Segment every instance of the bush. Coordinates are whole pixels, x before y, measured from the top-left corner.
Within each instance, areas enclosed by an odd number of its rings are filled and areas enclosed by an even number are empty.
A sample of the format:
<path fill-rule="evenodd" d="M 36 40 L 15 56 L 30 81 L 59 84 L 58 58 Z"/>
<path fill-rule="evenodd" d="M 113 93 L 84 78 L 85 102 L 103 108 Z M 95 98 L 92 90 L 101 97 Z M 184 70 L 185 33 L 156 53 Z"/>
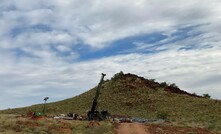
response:
<path fill-rule="evenodd" d="M 212 97 L 208 94 L 203 94 L 203 97 L 205 98 L 209 98 Z"/>
<path fill-rule="evenodd" d="M 113 134 L 113 129 L 114 129 L 112 124 L 111 124 L 107 122 L 104 123 L 103 121 L 102 125 L 98 126 L 94 126 L 86 129 L 83 131 L 81 132 L 84 134 Z"/>
<path fill-rule="evenodd" d="M 155 79 L 149 79 L 149 81 L 154 83 L 155 81 Z"/>
<path fill-rule="evenodd" d="M 198 95 L 194 92 L 191 94 L 196 96 Z"/>
<path fill-rule="evenodd" d="M 124 75 L 123 71 L 119 71 L 121 72 L 115 74 L 111 79 L 111 80 L 115 81 L 122 77 Z"/>
<path fill-rule="evenodd" d="M 178 86 L 174 83 L 170 84 L 171 87 L 178 88 Z"/>
<path fill-rule="evenodd" d="M 164 82 L 160 83 L 161 88 L 162 87 L 165 87 L 169 85 L 165 82 Z"/>
<path fill-rule="evenodd" d="M 160 119 L 164 119 L 164 120 L 168 119 L 169 115 L 168 113 L 163 111 L 159 111 L 158 113 L 157 111 L 157 118 Z"/>

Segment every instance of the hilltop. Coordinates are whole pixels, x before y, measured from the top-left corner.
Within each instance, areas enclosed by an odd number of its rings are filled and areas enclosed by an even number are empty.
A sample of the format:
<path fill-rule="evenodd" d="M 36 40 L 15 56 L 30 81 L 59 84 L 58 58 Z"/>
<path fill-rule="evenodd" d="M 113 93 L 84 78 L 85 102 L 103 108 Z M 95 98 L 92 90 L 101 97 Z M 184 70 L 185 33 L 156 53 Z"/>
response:
<path fill-rule="evenodd" d="M 112 114 L 118 114 L 142 118 L 161 118 L 166 119 L 171 122 L 175 122 L 179 124 L 185 124 L 191 126 L 193 125 L 206 127 L 212 129 L 221 130 L 220 123 L 221 125 L 221 101 L 212 99 L 206 98 L 192 94 L 180 89 L 174 84 L 168 84 L 164 82 L 161 83 L 157 82 L 153 79 L 148 79 L 132 74 L 124 74 L 121 72 L 114 75 L 110 80 L 106 80 L 102 86 L 101 94 L 99 100 L 98 108 L 101 109 L 108 110 Z M 47 114 L 52 114 L 52 115 L 64 113 L 75 112 L 79 114 L 84 114 L 90 109 L 96 89 L 96 87 L 78 96 L 61 101 L 47 104 Z M 42 110 L 42 105 L 34 105 L 29 107 L 6 110 L 0 112 L 3 113 L 24 114 L 29 111 L 35 111 Z"/>

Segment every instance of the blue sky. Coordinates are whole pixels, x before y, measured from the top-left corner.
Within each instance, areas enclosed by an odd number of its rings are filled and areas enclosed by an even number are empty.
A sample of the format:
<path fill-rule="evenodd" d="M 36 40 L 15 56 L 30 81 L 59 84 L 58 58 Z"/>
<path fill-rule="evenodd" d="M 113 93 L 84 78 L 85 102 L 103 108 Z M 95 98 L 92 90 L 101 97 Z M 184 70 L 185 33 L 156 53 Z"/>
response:
<path fill-rule="evenodd" d="M 49 102 L 57 101 L 78 95 L 92 88 L 98 84 L 101 73 L 106 73 L 109 80 L 117 72 L 133 73 L 144 77 L 177 84 L 182 89 L 192 93 L 194 92 L 200 95 L 208 92 L 215 99 L 221 99 L 221 39 L 220 35 L 221 19 L 221 2 L 218 0 L 194 0 L 190 1 L 182 0 L 172 2 L 168 0 L 161 1 L 153 0 L 120 1 L 116 0 L 83 0 L 79 1 L 75 0 L 37 0 L 33 1 L 27 0 L 0 0 L 0 67 L 0 93 L 2 96 L 0 99 L 0 109 L 19 107 L 42 103 L 44 97 L 49 96 Z"/>

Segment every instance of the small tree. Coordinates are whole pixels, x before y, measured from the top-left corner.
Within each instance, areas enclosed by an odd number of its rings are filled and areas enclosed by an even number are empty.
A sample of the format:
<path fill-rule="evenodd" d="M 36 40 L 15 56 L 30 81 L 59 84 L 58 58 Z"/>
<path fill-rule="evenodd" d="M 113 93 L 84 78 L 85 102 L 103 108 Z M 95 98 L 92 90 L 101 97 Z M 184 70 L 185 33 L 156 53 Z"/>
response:
<path fill-rule="evenodd" d="M 161 82 L 160 85 L 161 87 L 165 87 L 169 85 L 165 82 Z"/>
<path fill-rule="evenodd" d="M 174 83 L 170 84 L 171 87 L 178 88 L 178 86 Z"/>
<path fill-rule="evenodd" d="M 123 71 L 119 71 L 121 72 L 115 74 L 111 79 L 111 80 L 115 81 L 120 78 L 124 75 Z"/>
<path fill-rule="evenodd" d="M 149 79 L 150 82 L 155 82 L 155 79 Z"/>
<path fill-rule="evenodd" d="M 211 96 L 207 93 L 208 94 L 203 94 L 203 97 L 206 98 L 210 98 Z"/>
<path fill-rule="evenodd" d="M 194 92 L 191 94 L 196 96 L 198 95 Z"/>

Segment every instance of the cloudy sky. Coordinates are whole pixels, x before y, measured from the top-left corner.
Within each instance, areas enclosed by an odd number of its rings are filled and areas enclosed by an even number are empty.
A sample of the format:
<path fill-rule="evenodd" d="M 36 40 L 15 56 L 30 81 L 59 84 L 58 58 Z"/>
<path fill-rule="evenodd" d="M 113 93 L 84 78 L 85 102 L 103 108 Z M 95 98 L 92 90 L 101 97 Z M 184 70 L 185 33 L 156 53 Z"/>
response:
<path fill-rule="evenodd" d="M 194 92 L 200 95 L 208 92 L 215 99 L 221 99 L 221 4 L 221 0 L 135 0 L 64 0 L 0 0 L 0 95 L 0 109 L 28 106 L 33 104 L 42 103 L 44 97 L 49 96 L 49 102 L 65 99 L 82 93 L 90 89 L 98 84 L 102 72 L 107 74 L 106 80 L 110 78 L 117 72 L 132 73 L 148 78 L 155 79 L 160 82 L 165 81 L 169 83 L 175 83 L 182 89 L 192 93 Z"/>

